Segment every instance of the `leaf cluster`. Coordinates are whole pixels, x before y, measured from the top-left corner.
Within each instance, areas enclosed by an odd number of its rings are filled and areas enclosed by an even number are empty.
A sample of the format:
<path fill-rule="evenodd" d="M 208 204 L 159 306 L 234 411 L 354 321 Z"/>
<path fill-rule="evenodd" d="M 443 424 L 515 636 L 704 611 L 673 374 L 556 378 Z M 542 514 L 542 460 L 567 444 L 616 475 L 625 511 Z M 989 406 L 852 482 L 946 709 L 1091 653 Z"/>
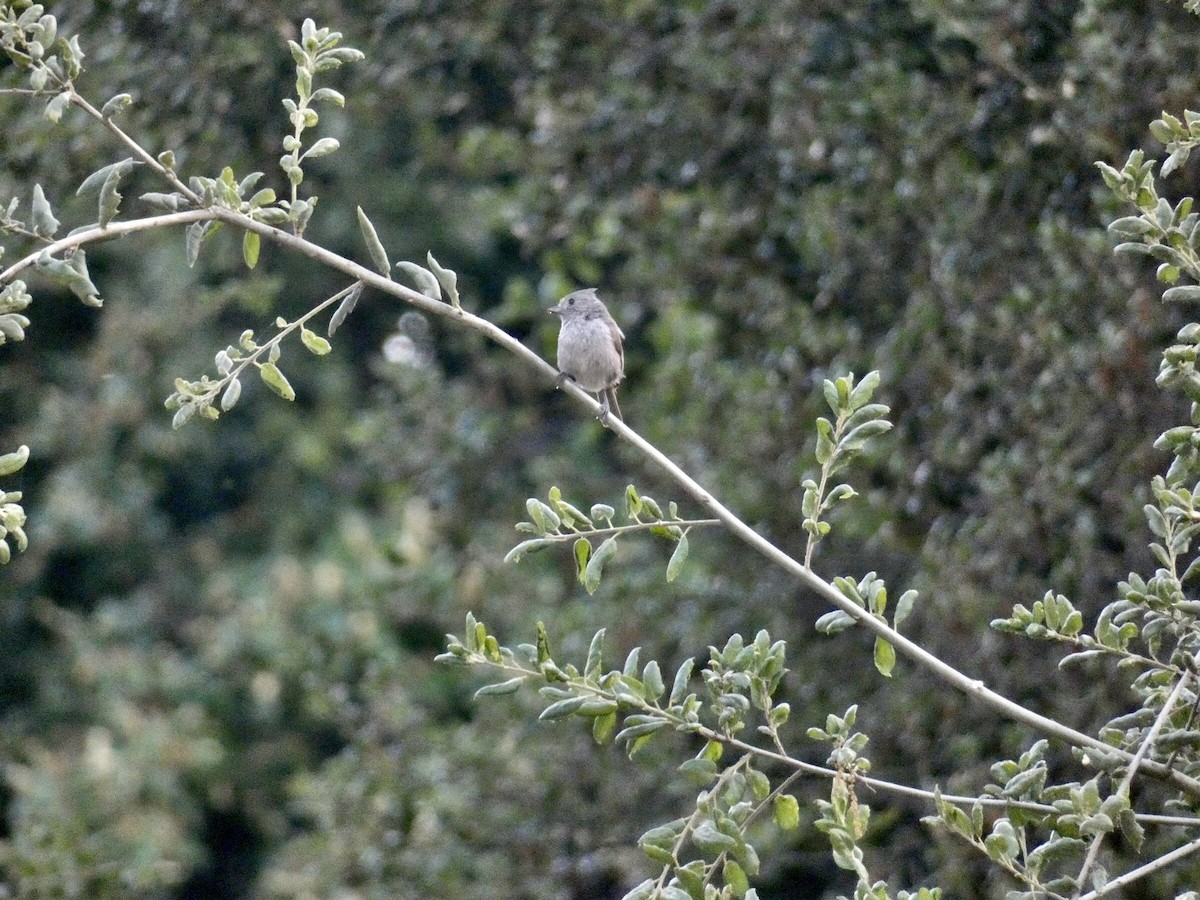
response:
<path fill-rule="evenodd" d="M 750 836 L 750 823 L 767 811 L 782 829 L 795 829 L 799 820 L 797 801 L 774 786 L 747 753 L 723 769 L 720 764 L 727 744 L 744 728 L 753 709 L 764 723 L 758 730 L 773 735 L 787 721 L 789 707 L 772 699 L 785 672 L 785 642 L 772 640 L 764 630 L 748 643 L 735 634 L 722 649 L 711 647 L 709 663 L 700 672 L 708 695 L 707 703 L 689 688 L 695 661 L 687 658 L 675 672 L 669 694 L 657 660 L 642 664 L 638 647 L 629 652 L 622 669 L 603 670 L 604 629 L 594 634 L 583 669 L 553 660 L 545 627 L 539 623 L 536 643 L 506 648 L 469 614 L 463 636 L 448 635 L 447 651 L 437 658 L 447 664 L 492 666 L 513 677 L 481 688 L 476 696 L 510 695 L 526 683 L 544 682 L 538 691 L 549 703 L 539 716 L 545 722 L 577 717 L 590 724 L 593 739 L 602 744 L 610 740 L 623 745 L 632 758 L 658 734 L 669 730 L 700 735 L 706 739 L 699 753 L 678 768 L 691 781 L 706 786 L 697 797 L 694 813 L 648 830 L 637 842 L 647 857 L 663 866 L 661 876 L 639 883 L 625 898 L 687 898 L 691 900 L 755 897 L 748 880 L 759 873 L 760 862 Z M 685 848 L 699 857 L 689 859 Z"/>
<path fill-rule="evenodd" d="M 678 577 L 689 554 L 688 531 L 697 524 L 713 524 L 715 520 L 686 520 L 679 516 L 677 502 L 669 501 L 665 516 L 661 507 L 653 497 L 639 493 L 634 484 L 628 484 L 624 496 L 624 520 L 630 524 L 614 525 L 615 508 L 607 504 L 593 504 L 588 514 L 564 500 L 557 485 L 550 488 L 547 502 L 534 498 L 527 499 L 526 508 L 530 518 L 515 524 L 517 531 L 537 536 L 520 542 L 505 557 L 505 562 L 516 562 L 526 555 L 571 539 L 578 580 L 591 595 L 599 587 L 604 567 L 616 552 L 618 536 L 642 530 L 675 543 L 665 571 L 668 583 Z M 592 540 L 600 540 L 599 546 L 593 550 Z"/>
<path fill-rule="evenodd" d="M 13 547 L 19 552 L 26 551 L 28 544 L 28 539 L 24 529 L 26 515 L 20 503 L 23 495 L 21 491 L 6 491 L 0 488 L 0 565 L 7 564 L 11 559 Z M 22 469 L 29 459 L 29 448 L 23 445 L 14 452 L 0 455 L 0 477 L 6 477 Z"/>

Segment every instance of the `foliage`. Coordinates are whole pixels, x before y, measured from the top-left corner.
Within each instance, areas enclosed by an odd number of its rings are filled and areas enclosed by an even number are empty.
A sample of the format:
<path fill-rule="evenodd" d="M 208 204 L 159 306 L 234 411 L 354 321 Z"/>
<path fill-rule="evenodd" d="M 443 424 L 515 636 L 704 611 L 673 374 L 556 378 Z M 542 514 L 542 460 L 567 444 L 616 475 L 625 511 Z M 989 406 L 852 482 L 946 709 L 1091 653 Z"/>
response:
<path fill-rule="evenodd" d="M 909 896 L 889 885 L 933 881 L 964 897 L 1119 886 L 1118 871 L 1164 896 L 1193 882 L 1194 866 L 1146 870 L 1179 846 L 1171 826 L 1194 824 L 1192 539 L 1196 416 L 1178 425 L 1177 392 L 1192 402 L 1198 327 L 1148 305 L 1133 276 L 1105 261 L 1099 223 L 1114 217 L 1086 164 L 1126 154 L 1154 110 L 1186 103 L 1192 21 L 1173 6 L 960 4 L 438 4 L 321 11 L 369 51 L 364 60 L 310 20 L 270 50 L 260 24 L 293 16 L 285 5 L 73 5 L 57 19 L 19 1 L 4 5 L 5 91 L 3 231 L 20 250 L 0 292 L 0 442 L 23 449 L 0 459 L 5 556 L 29 546 L 4 569 L 3 746 L 7 752 L 5 874 L 27 894 L 615 896 L 628 892 Z M 610 285 L 628 334 L 633 426 L 695 476 L 744 520 L 804 561 L 778 570 L 691 515 L 672 470 L 570 418 L 524 343 L 552 356 L 542 306 L 578 282 Z M 1162 201 L 1144 153 L 1101 173 L 1133 213 L 1112 223 L 1126 250 L 1157 257 L 1169 300 L 1189 299 L 1195 224 L 1189 201 Z M 537 724 L 523 691 L 504 704 L 470 702 L 462 670 L 429 667 L 440 633 L 474 609 L 502 634 L 547 620 L 564 655 L 543 660 L 470 625 L 450 655 L 561 693 L 542 698 L 592 735 Z M 1172 169 L 1188 171 L 1193 115 L 1153 123 Z M 668 693 L 658 660 L 695 658 L 711 642 L 702 688 Z M 1045 715 L 1016 719 L 1035 731 L 1057 722 L 1049 743 L 998 720 L 986 683 Z M 528 496 L 524 551 L 571 543 L 503 567 L 511 509 Z M 970 676 L 960 703 L 919 650 Z M 831 751 L 823 767 L 806 760 L 793 728 L 808 728 Z M 388 251 L 431 246 L 451 265 L 392 262 Z M 635 662 L 606 673 L 595 638 L 598 630 Z M 637 754 L 632 763 L 590 745 L 597 730 Z M 1149 393 L 1151 347 L 1167 345 L 1156 393 Z M 235 410 L 216 431 L 169 427 Z M 241 384 L 252 371 L 291 407 Z M 282 357 L 292 335 L 318 358 Z M 1066 649 L 1062 675 L 1042 638 Z M 913 585 L 889 608 L 887 585 Z M 869 402 L 880 383 L 893 412 Z M 986 598 L 1014 598 L 1008 617 Z M 1155 540 L 1143 551 L 1141 509 Z"/>
<path fill-rule="evenodd" d="M 6 564 L 10 561 L 13 545 L 19 553 L 27 549 L 28 539 L 24 529 L 26 518 L 25 512 L 19 502 L 22 498 L 22 492 L 0 490 L 0 564 Z M 23 468 L 29 457 L 29 448 L 23 444 L 17 451 L 0 456 L 0 476 L 8 476 Z"/>

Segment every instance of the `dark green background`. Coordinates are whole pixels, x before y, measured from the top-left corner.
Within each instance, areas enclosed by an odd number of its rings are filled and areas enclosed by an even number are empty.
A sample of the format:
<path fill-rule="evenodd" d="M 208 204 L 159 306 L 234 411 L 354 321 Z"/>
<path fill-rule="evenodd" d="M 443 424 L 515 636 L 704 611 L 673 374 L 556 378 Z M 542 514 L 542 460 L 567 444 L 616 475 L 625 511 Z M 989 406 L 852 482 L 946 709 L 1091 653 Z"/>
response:
<path fill-rule="evenodd" d="M 948 661 L 1030 707 L 1087 731 L 1132 705 L 1121 676 L 1102 666 L 1058 672 L 1054 649 L 989 631 L 986 623 L 1054 588 L 1093 616 L 1129 571 L 1152 569 L 1140 507 L 1165 458 L 1149 444 L 1185 410 L 1153 388 L 1159 353 L 1187 312 L 1159 306 L 1149 268 L 1113 259 L 1104 226 L 1117 212 L 1092 165 L 1148 144 L 1147 122 L 1195 102 L 1196 18 L 1165 2 L 649 2 L 74 2 L 50 7 L 89 54 L 77 88 L 97 105 L 121 90 L 136 97 L 123 125 L 150 150 L 173 149 L 184 174 L 261 171 L 282 192 L 277 161 L 295 72 L 285 43 L 307 15 L 342 32 L 368 59 L 330 77 L 348 103 L 324 114 L 318 134 L 338 137 L 342 151 L 308 165 L 304 189 L 322 197 L 307 236 L 365 262 L 353 207 L 367 210 L 394 260 L 435 256 L 457 272 L 465 303 L 552 359 L 555 323 L 543 310 L 572 287 L 597 286 L 627 334 L 626 419 L 765 535 L 801 553 L 800 504 L 824 377 L 879 368 L 896 427 L 850 475 L 862 496 L 839 514 L 815 564 L 825 577 L 879 572 L 895 597 L 911 586 L 923 592 L 908 633 Z M 698 746 L 667 736 L 632 763 L 574 723 L 537 724 L 535 695 L 472 701 L 477 675 L 430 661 L 469 609 L 513 645 L 547 621 L 559 659 L 581 661 L 593 631 L 606 626 L 613 663 L 638 644 L 667 671 L 737 631 L 788 640 L 791 752 L 824 761 L 803 730 L 857 701 L 876 774 L 928 787 L 978 792 L 993 761 L 1019 754 L 1032 738 L 902 662 L 890 682 L 876 675 L 865 633 L 820 637 L 811 626 L 826 607 L 721 531 L 694 532 L 684 576 L 665 583 L 666 543 L 626 539 L 594 597 L 582 592 L 565 551 L 502 564 L 527 498 L 557 484 L 576 506 L 619 502 L 629 481 L 661 501 L 683 499 L 662 475 L 507 354 L 369 291 L 322 360 L 289 343 L 280 363 L 298 392 L 293 406 L 250 384 L 232 413 L 173 433 L 162 403 L 176 376 L 198 377 L 241 331 L 302 313 L 345 281 L 265 243 L 258 269 L 247 275 L 236 240 L 225 232 L 187 269 L 182 234 L 135 235 L 88 251 L 106 307 L 97 312 L 34 277 L 29 339 L 0 348 L 0 451 L 29 444 L 32 462 L 4 487 L 25 490 L 32 546 L 0 574 L 0 739 L 3 872 L 29 896 L 615 898 L 652 870 L 633 845 L 642 830 L 687 812 L 696 791 L 673 772 Z M 94 220 L 94 198 L 73 197 L 86 174 L 122 155 L 112 138 L 72 111 L 53 129 L 36 103 L 0 96 L 0 195 L 25 198 L 38 180 L 68 226 Z M 939 883 L 955 897 L 998 897 L 1012 885 L 961 846 L 917 824 L 931 810 L 876 794 L 867 865 L 896 888 Z M 810 824 L 827 783 L 804 782 L 800 832 L 761 834 L 762 898 L 816 898 L 854 889 Z M 133 198 L 161 187 L 139 170 L 124 185 L 126 216 L 144 214 Z M 396 332 L 412 340 L 413 364 L 387 362 L 380 348 Z M 1149 898 L 1200 878 L 1194 868 L 1144 888 Z M 1062 778 L 1084 777 L 1056 747 Z"/>

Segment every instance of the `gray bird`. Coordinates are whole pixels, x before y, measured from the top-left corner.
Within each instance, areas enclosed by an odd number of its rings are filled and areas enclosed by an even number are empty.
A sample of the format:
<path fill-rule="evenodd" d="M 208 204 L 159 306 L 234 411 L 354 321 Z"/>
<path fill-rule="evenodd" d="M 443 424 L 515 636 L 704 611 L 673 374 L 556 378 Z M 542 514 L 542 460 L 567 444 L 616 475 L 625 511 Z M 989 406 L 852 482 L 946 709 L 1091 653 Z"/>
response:
<path fill-rule="evenodd" d="M 550 314 L 559 316 L 561 322 L 557 351 L 557 363 L 560 371 L 559 384 L 569 377 L 585 390 L 596 394 L 601 406 L 600 421 L 606 424 L 610 411 L 623 421 L 615 390 L 623 377 L 623 333 L 592 287 L 570 293 L 548 310 Z"/>

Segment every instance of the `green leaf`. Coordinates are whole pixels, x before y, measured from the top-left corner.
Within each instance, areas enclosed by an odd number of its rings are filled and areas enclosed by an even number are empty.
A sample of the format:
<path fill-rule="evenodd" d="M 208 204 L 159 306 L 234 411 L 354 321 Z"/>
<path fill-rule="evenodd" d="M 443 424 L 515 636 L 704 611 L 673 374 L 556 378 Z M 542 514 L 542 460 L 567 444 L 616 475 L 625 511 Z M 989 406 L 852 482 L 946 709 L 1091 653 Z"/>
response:
<path fill-rule="evenodd" d="M 546 708 L 539 716 L 539 720 L 549 721 L 570 716 L 577 712 L 587 698 L 580 696 L 576 696 L 557 701 Z"/>
<path fill-rule="evenodd" d="M 271 390 L 279 396 L 288 401 L 295 401 L 295 391 L 282 373 L 274 363 L 266 363 L 259 367 L 260 375 L 262 379 Z"/>
<path fill-rule="evenodd" d="M 405 260 L 396 264 L 396 268 L 401 270 L 411 278 L 419 292 L 435 300 L 441 300 L 441 287 L 436 277 L 427 269 L 417 264 Z"/>
<path fill-rule="evenodd" d="M 197 259 L 202 243 L 219 229 L 220 223 L 214 220 L 195 222 L 188 226 L 185 235 L 187 259 L 189 267 L 193 267 Z"/>
<path fill-rule="evenodd" d="M 310 99 L 310 103 L 314 103 L 324 101 L 328 101 L 339 107 L 344 107 L 345 103 L 345 98 L 341 93 L 331 88 L 324 87 L 314 91 Z"/>
<path fill-rule="evenodd" d="M 727 858 L 724 865 L 722 874 L 725 882 L 732 891 L 734 897 L 738 900 L 745 898 L 749 889 L 748 879 L 742 867 L 734 860 Z"/>
<path fill-rule="evenodd" d="M 28 446 L 22 444 L 16 451 L 6 454 L 0 456 L 0 477 L 10 475 L 18 471 L 23 468 L 28 460 L 30 452 Z"/>
<path fill-rule="evenodd" d="M 619 709 L 619 704 L 615 700 L 605 697 L 593 697 L 586 700 L 579 710 L 581 716 L 593 718 L 614 713 Z"/>
<path fill-rule="evenodd" d="M 1165 178 L 1182 165 L 1190 158 L 1191 146 L 1185 144 L 1172 151 L 1164 162 L 1160 170 L 1160 176 Z"/>
<path fill-rule="evenodd" d="M 670 705 L 675 705 L 683 701 L 687 691 L 687 686 L 691 676 L 694 666 L 694 658 L 690 657 L 682 663 L 677 671 L 674 679 L 671 693 L 668 701 Z"/>
<path fill-rule="evenodd" d="M 1163 292 L 1162 299 L 1165 302 L 1191 302 L 1200 300 L 1200 285 L 1175 286 Z"/>
<path fill-rule="evenodd" d="M 302 154 L 302 158 L 318 158 L 335 152 L 340 146 L 340 142 L 334 138 L 326 137 L 318 140 L 306 151 Z"/>
<path fill-rule="evenodd" d="M 816 484 L 808 479 L 803 486 L 804 490 L 802 500 L 801 512 L 804 517 L 808 519 L 814 519 L 817 513 L 818 497 L 818 493 Z"/>
<path fill-rule="evenodd" d="M 940 795 L 937 799 L 939 812 L 941 816 L 943 824 L 953 832 L 968 840 L 972 840 L 978 836 L 975 832 L 971 818 L 957 806 L 940 800 Z"/>
<path fill-rule="evenodd" d="M 669 560 L 666 571 L 666 580 L 670 582 L 674 581 L 682 569 L 688 555 L 688 541 L 686 533 L 681 535 Z"/>
<path fill-rule="evenodd" d="M 558 531 L 561 525 L 561 517 L 550 506 L 535 498 L 529 498 L 526 503 L 527 511 L 539 532 L 544 534 Z"/>
<path fill-rule="evenodd" d="M 1126 808 L 1118 814 L 1118 823 L 1123 836 L 1130 844 L 1135 852 L 1140 852 L 1145 836 L 1144 829 L 1137 821 L 1132 809 Z"/>
<path fill-rule="evenodd" d="M 465 617 L 464 644 L 470 651 L 475 651 L 479 649 L 478 629 L 479 624 L 473 614 L 468 611 Z"/>
<path fill-rule="evenodd" d="M 717 765 L 709 759 L 690 759 L 678 766 L 678 771 L 695 784 L 699 785 L 708 784 L 717 774 Z"/>
<path fill-rule="evenodd" d="M 615 509 L 609 505 L 603 504 L 594 504 L 590 510 L 590 515 L 593 520 L 600 520 L 610 522 L 615 513 Z"/>
<path fill-rule="evenodd" d="M 636 679 L 640 662 L 640 646 L 635 646 L 629 652 L 622 670 L 622 674 L 632 679 Z"/>
<path fill-rule="evenodd" d="M 881 379 L 878 370 L 873 370 L 863 377 L 851 392 L 847 406 L 852 410 L 857 410 L 870 400 Z"/>
<path fill-rule="evenodd" d="M 1154 224 L 1141 216 L 1128 216 L 1119 218 L 1110 223 L 1107 228 L 1110 234 L 1126 237 L 1140 237 L 1156 230 Z"/>
<path fill-rule="evenodd" d="M 898 600 L 893 619 L 893 627 L 899 630 L 900 627 L 910 614 L 918 597 L 918 591 L 911 589 L 904 592 Z"/>
<path fill-rule="evenodd" d="M 756 801 L 761 803 L 766 800 L 770 792 L 770 782 L 767 776 L 763 773 L 751 767 L 746 767 L 744 770 L 745 776 Z"/>
<path fill-rule="evenodd" d="M 719 831 L 714 823 L 710 820 L 704 820 L 694 831 L 692 837 L 694 843 L 703 853 L 715 855 L 728 850 L 737 843 L 736 839 Z"/>
<path fill-rule="evenodd" d="M 98 224 L 102 227 L 106 227 L 116 216 L 123 196 L 117 189 L 121 176 L 119 171 L 114 170 L 105 180 L 100 191 L 98 205 Z"/>
<path fill-rule="evenodd" d="M 652 660 L 643 668 L 642 681 L 647 693 L 647 699 L 655 701 L 662 695 L 665 690 L 665 685 L 662 678 L 660 668 L 656 661 Z"/>
<path fill-rule="evenodd" d="M 993 833 L 983 840 L 985 851 L 990 859 L 997 862 L 1007 862 L 1013 860 L 1019 850 L 1015 841 L 1006 836 Z"/>
<path fill-rule="evenodd" d="M 243 236 L 242 247 L 244 260 L 248 268 L 254 269 L 258 262 L 260 246 L 260 237 L 256 232 L 250 231 L 246 231 Z"/>
<path fill-rule="evenodd" d="M 705 893 L 704 889 L 706 866 L 704 860 L 694 860 L 683 866 L 675 868 L 675 875 L 690 900 L 705 900 Z"/>
<path fill-rule="evenodd" d="M 316 355 L 320 356 L 328 354 L 331 350 L 331 345 L 329 341 L 310 330 L 302 326 L 301 333 L 301 339 L 306 348 Z"/>
<path fill-rule="evenodd" d="M 592 555 L 585 569 L 583 581 L 584 586 L 589 594 L 593 594 L 599 585 L 605 563 L 614 555 L 616 547 L 616 537 L 608 537 Z"/>
<path fill-rule="evenodd" d="M 643 495 L 641 498 L 642 504 L 649 514 L 658 520 L 663 520 L 663 515 L 662 510 L 658 503 L 650 495 Z"/>
<path fill-rule="evenodd" d="M 826 613 L 819 617 L 814 626 L 818 631 L 824 634 L 837 634 L 855 625 L 857 621 L 854 617 L 842 610 L 838 609 Z"/>
<path fill-rule="evenodd" d="M 885 433 L 893 427 L 891 423 L 883 419 L 874 419 L 857 426 L 845 435 L 839 443 L 839 447 L 850 449 L 860 449 L 868 439 Z"/>
<path fill-rule="evenodd" d="M 56 124 L 60 121 L 62 116 L 70 101 L 70 95 L 68 91 L 63 91 L 52 98 L 47 104 L 44 111 L 44 117 L 49 121 Z"/>
<path fill-rule="evenodd" d="M 590 541 L 586 538 L 580 537 L 574 542 L 573 549 L 574 558 L 576 563 L 577 579 L 582 583 L 584 583 L 586 568 L 591 556 L 592 549 Z"/>
<path fill-rule="evenodd" d="M 273 189 L 269 188 L 265 188 L 255 193 L 250 199 L 249 204 L 251 210 L 258 210 L 276 202 L 276 195 Z M 277 212 L 283 213 L 282 209 Z M 257 175 L 262 173 L 253 173 Z"/>
<path fill-rule="evenodd" d="M 602 744 L 606 743 L 612 733 L 617 721 L 617 713 L 613 711 L 594 717 L 592 731 L 593 737 L 597 744 Z"/>
<path fill-rule="evenodd" d="M 460 308 L 460 300 L 457 288 L 457 273 L 445 268 L 439 264 L 430 251 L 427 255 L 427 260 L 430 269 L 436 277 L 453 307 Z"/>
<path fill-rule="evenodd" d="M 101 115 L 105 118 L 110 118 L 122 112 L 132 104 L 132 98 L 130 94 L 126 93 L 122 93 L 116 95 L 105 102 L 101 109 Z"/>
<path fill-rule="evenodd" d="M 361 234 L 366 245 L 373 264 L 378 271 L 387 278 L 391 278 L 391 267 L 386 251 L 378 237 L 376 230 L 361 207 L 356 207 L 358 221 Z"/>
<path fill-rule="evenodd" d="M 620 742 L 626 743 L 650 736 L 665 727 L 668 723 L 662 719 L 654 719 L 650 721 L 644 721 L 629 725 L 617 734 L 615 739 Z M 627 722 L 636 717 L 630 717 Z M 631 754 L 635 749 L 631 748 Z"/>
<path fill-rule="evenodd" d="M 174 212 L 188 208 L 192 204 L 182 194 L 174 193 L 169 194 L 154 192 L 140 194 L 139 199 L 156 208 Z"/>
<path fill-rule="evenodd" d="M 175 413 L 172 419 L 172 429 L 177 430 L 189 421 L 193 417 L 197 410 L 197 405 L 193 402 L 189 401 L 182 404 Z"/>
<path fill-rule="evenodd" d="M 1114 247 L 1114 254 L 1127 253 L 1138 255 L 1152 255 L 1152 247 L 1146 244 L 1135 242 L 1124 242 Z"/>
<path fill-rule="evenodd" d="M 52 237 L 58 230 L 60 223 L 53 214 L 49 203 L 40 184 L 35 184 L 33 190 L 31 212 L 31 222 L 35 234 L 42 237 Z"/>
<path fill-rule="evenodd" d="M 894 647 L 884 637 L 876 637 L 874 649 L 874 660 L 877 670 L 886 677 L 890 677 L 896 661 L 896 655 Z"/>
<path fill-rule="evenodd" d="M 228 411 L 234 407 L 240 397 L 241 389 L 241 381 L 237 378 L 232 378 L 228 384 L 222 396 L 220 403 L 222 411 Z"/>
<path fill-rule="evenodd" d="M 90 278 L 87 266 L 86 254 L 81 246 L 70 252 L 65 261 L 71 273 L 67 283 L 68 289 L 74 294 L 86 305 L 94 307 L 101 307 L 103 303 L 99 296 L 99 292 Z"/>
<path fill-rule="evenodd" d="M 634 519 L 641 513 L 643 508 L 641 499 L 634 485 L 630 484 L 626 486 L 625 500 L 627 517 Z"/>
<path fill-rule="evenodd" d="M 485 685 L 477 690 L 473 696 L 477 699 L 484 696 L 509 695 L 516 692 L 523 684 L 526 680 L 527 676 L 518 676 L 502 682 Z"/>
<path fill-rule="evenodd" d="M 837 387 L 832 380 L 825 379 L 823 383 L 823 391 L 825 399 L 832 412 L 837 413 L 840 407 L 839 396 Z"/>
<path fill-rule="evenodd" d="M 598 678 L 601 673 L 603 645 L 606 629 L 601 628 L 594 635 L 590 643 L 584 670 L 585 677 Z"/>
<path fill-rule="evenodd" d="M 818 434 L 815 452 L 815 458 L 819 465 L 824 466 L 829 462 L 835 452 L 835 444 L 833 440 L 833 427 L 827 418 L 819 417 L 816 424 Z"/>
<path fill-rule="evenodd" d="M 93 190 L 99 189 L 115 174 L 118 179 L 128 173 L 137 162 L 134 158 L 129 157 L 114 163 L 104 166 L 89 175 L 76 190 L 76 196 L 81 196 Z"/>
<path fill-rule="evenodd" d="M 671 850 L 678 838 L 684 826 L 684 820 L 677 820 L 670 823 L 653 827 L 640 836 L 637 842 L 639 847 L 653 860 L 667 864 L 673 864 L 675 860 Z"/>
<path fill-rule="evenodd" d="M 552 545 L 557 542 L 550 539 L 542 538 L 537 538 L 524 541 L 514 547 L 508 552 L 504 558 L 505 563 L 513 563 L 517 562 L 525 555 Z"/>
<path fill-rule="evenodd" d="M 782 794 L 775 797 L 773 803 L 773 817 L 776 824 L 783 830 L 793 830 L 799 826 L 799 805 L 797 800 L 793 795 Z"/>
<path fill-rule="evenodd" d="M 854 498 L 858 496 L 857 492 L 848 484 L 843 483 L 837 485 L 831 489 L 821 505 L 821 512 L 827 511 L 840 502 Z"/>
<path fill-rule="evenodd" d="M 358 282 L 352 286 L 331 317 L 327 330 L 328 337 L 332 337 L 348 316 L 354 309 L 363 290 L 362 282 Z"/>

